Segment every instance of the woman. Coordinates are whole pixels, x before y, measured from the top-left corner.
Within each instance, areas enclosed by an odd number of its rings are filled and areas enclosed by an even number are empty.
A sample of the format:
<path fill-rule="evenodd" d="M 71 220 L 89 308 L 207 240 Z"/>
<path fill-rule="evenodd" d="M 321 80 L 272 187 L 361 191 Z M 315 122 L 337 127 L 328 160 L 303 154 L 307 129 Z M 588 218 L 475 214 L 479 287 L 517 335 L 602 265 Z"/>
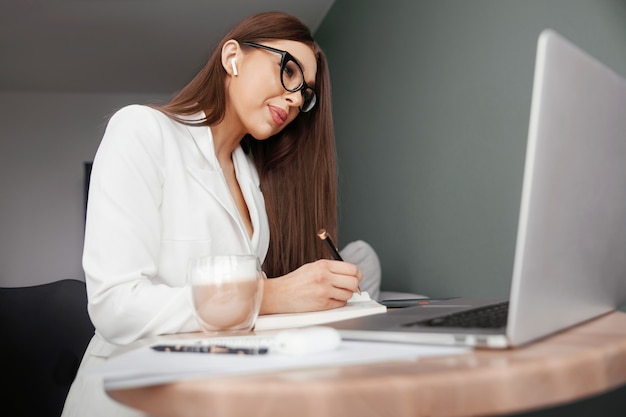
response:
<path fill-rule="evenodd" d="M 318 259 L 327 255 L 315 232 L 322 227 L 337 235 L 335 150 L 330 105 L 329 78 L 325 57 L 306 27 L 294 17 L 281 13 L 263 13 L 238 23 L 219 43 L 203 70 L 164 107 L 128 106 L 118 111 L 110 120 L 93 163 L 83 259 L 89 299 L 89 312 L 96 329 L 66 403 L 63 416 L 102 416 L 134 415 L 132 411 L 107 398 L 100 383 L 86 377 L 86 370 L 107 357 L 115 348 L 152 335 L 198 331 L 185 281 L 187 259 L 214 254 L 253 253 L 261 259 L 267 277 L 260 314 L 321 310 L 342 306 L 358 288 L 362 273 L 354 263 Z"/>

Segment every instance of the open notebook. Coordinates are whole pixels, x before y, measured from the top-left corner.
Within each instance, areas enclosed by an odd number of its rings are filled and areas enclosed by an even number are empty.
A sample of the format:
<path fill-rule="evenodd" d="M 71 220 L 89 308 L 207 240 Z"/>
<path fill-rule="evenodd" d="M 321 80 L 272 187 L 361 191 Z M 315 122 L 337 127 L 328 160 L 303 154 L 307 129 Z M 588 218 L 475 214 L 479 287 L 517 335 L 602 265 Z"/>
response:
<path fill-rule="evenodd" d="M 254 327 L 254 331 L 273 330 L 318 325 L 343 320 L 377 314 L 381 313 L 385 313 L 387 308 L 383 305 L 371 299 L 367 291 L 360 294 L 355 293 L 345 306 L 339 308 L 321 311 L 298 313 L 287 313 L 263 315 L 258 316 Z"/>

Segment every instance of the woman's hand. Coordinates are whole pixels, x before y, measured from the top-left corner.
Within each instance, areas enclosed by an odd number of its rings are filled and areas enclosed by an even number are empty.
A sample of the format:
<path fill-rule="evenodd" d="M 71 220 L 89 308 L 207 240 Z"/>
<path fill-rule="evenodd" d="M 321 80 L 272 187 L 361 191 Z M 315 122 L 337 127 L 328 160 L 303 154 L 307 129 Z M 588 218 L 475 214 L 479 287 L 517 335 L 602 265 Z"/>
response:
<path fill-rule="evenodd" d="M 346 262 L 322 259 L 302 266 L 296 270 L 284 276 L 265 280 L 262 304 L 260 314 L 303 312 L 324 310 L 344 306 L 347 300 L 351 298 L 354 292 L 358 292 L 358 285 L 362 278 L 362 274 L 357 266 Z"/>

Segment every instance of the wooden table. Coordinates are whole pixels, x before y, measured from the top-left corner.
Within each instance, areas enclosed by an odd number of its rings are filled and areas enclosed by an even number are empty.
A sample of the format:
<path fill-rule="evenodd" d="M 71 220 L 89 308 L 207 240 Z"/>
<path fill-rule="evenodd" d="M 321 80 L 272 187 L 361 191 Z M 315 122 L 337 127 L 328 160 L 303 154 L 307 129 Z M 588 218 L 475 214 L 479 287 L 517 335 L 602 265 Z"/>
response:
<path fill-rule="evenodd" d="M 108 394 L 117 401 L 159 417 L 239 416 L 256 417 L 390 416 L 397 417 L 494 415 L 526 411 L 565 403 L 595 395 L 626 384 L 626 313 L 614 312 L 523 348 L 501 351 L 476 350 L 468 354 L 444 357 L 425 358 L 420 360 L 281 372 L 265 375 L 211 379 L 187 380 L 156 386 L 112 391 Z"/>

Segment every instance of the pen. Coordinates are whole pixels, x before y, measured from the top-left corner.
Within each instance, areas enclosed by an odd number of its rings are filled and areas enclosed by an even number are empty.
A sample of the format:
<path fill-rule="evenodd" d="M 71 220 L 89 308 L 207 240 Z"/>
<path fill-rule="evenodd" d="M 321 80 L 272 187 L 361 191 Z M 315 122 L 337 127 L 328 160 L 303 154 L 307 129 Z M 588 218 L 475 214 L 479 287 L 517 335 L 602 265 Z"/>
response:
<path fill-rule="evenodd" d="M 332 241 L 332 240 L 330 236 L 325 229 L 320 229 L 317 234 L 320 239 L 325 242 L 331 251 L 333 255 L 335 260 L 343 261 L 343 260 L 337 249 Z"/>
<path fill-rule="evenodd" d="M 325 229 L 320 229 L 317 234 L 320 239 L 325 242 L 331 251 L 335 260 L 342 261 L 343 261 L 343 259 L 340 254 L 337 248 L 334 244 L 330 236 Z M 361 294 L 361 291 L 359 287 L 358 289 L 358 293 Z"/>
<path fill-rule="evenodd" d="M 267 347 L 242 348 L 217 345 L 156 345 L 151 347 L 153 350 L 161 352 L 190 352 L 197 353 L 220 354 L 229 354 L 250 355 L 265 354 L 269 351 Z"/>

